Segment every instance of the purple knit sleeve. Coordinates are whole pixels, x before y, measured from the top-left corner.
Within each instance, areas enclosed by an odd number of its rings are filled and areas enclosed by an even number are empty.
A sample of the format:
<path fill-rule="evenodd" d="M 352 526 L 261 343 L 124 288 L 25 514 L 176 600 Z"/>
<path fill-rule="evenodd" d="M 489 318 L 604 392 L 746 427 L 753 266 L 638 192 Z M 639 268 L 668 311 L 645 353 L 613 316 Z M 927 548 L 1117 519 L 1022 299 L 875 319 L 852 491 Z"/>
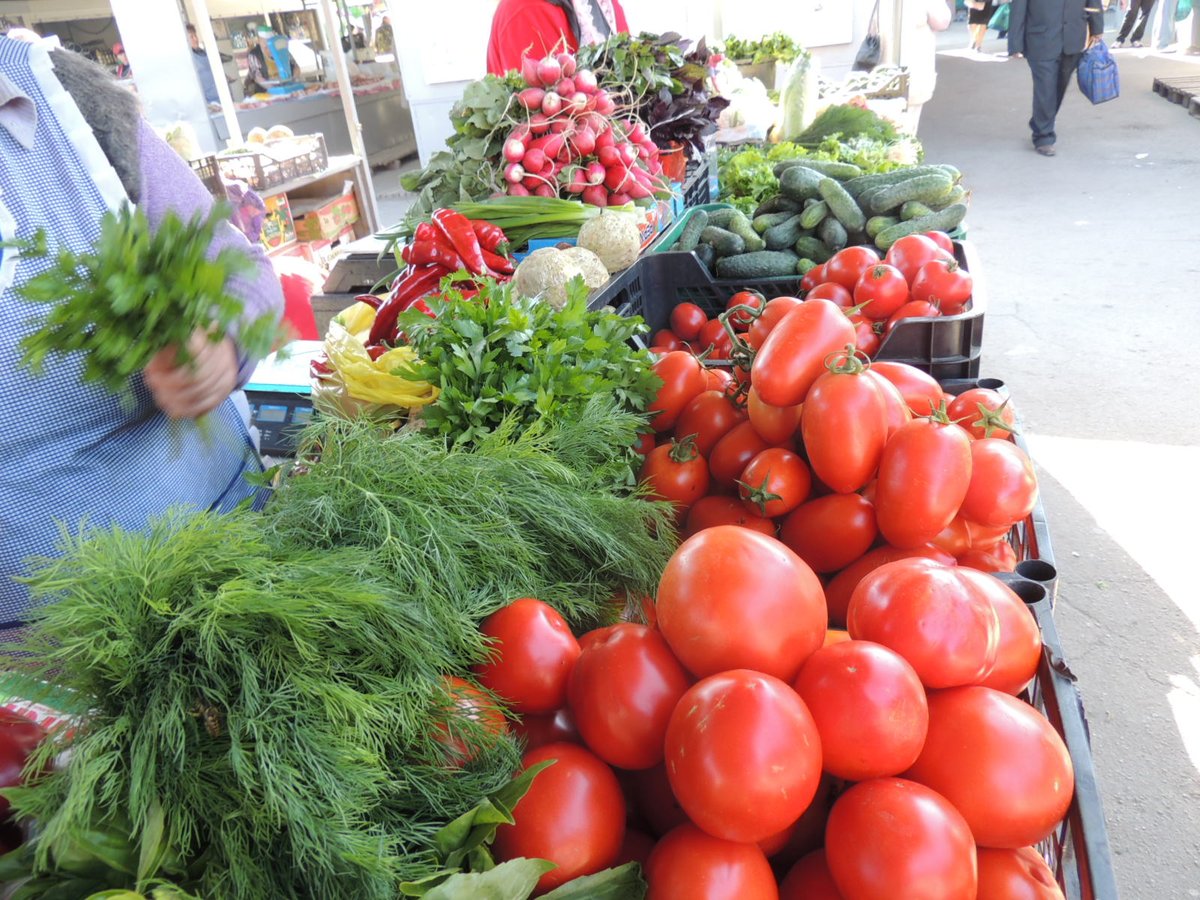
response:
<path fill-rule="evenodd" d="M 170 210 L 185 220 L 197 214 L 206 214 L 213 207 L 213 198 L 188 165 L 145 121 L 140 125 L 140 207 L 146 214 L 152 227 L 157 227 Z M 284 302 L 280 282 L 263 248 L 257 244 L 252 244 L 232 224 L 223 223 L 214 240 L 210 255 L 214 256 L 226 247 L 239 247 L 246 251 L 254 263 L 253 272 L 234 277 L 229 292 L 242 299 L 244 306 L 244 320 L 250 321 L 266 313 L 282 316 Z M 246 357 L 239 346 L 239 388 L 248 381 L 258 360 Z"/>

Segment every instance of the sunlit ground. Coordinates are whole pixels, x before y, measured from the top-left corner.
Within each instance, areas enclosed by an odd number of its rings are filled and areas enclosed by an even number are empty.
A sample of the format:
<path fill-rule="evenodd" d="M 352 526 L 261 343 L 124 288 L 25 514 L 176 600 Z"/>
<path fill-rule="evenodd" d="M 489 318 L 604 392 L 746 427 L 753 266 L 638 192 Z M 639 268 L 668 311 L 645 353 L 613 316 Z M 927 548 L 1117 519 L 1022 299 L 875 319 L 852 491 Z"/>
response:
<path fill-rule="evenodd" d="M 1066 488 L 1104 530 L 1159 586 L 1200 632 L 1200 592 L 1196 587 L 1195 568 L 1197 556 L 1193 513 L 1200 501 L 1200 447 L 1094 440 L 1028 435 L 1029 451 L 1041 468 Z M 1200 656 L 1193 656 L 1193 671 L 1169 674 L 1172 685 L 1167 697 L 1185 746 L 1194 766 L 1200 771 Z"/>

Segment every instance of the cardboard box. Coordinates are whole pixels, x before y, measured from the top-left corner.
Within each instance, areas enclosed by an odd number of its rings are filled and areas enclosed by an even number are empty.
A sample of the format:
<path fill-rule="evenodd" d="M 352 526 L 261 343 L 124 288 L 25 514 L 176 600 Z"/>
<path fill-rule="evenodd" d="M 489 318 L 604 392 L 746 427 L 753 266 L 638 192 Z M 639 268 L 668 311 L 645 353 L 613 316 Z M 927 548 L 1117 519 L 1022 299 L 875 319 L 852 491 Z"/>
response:
<path fill-rule="evenodd" d="M 266 215 L 260 237 L 260 241 L 267 249 L 272 250 L 276 249 L 295 240 L 297 235 L 292 213 L 286 195 L 275 195 L 265 199 Z"/>
<path fill-rule="evenodd" d="M 352 190 L 332 198 L 295 200 L 293 211 L 297 236 L 302 241 L 316 241 L 332 239 L 359 220 L 360 213 L 355 194 Z"/>

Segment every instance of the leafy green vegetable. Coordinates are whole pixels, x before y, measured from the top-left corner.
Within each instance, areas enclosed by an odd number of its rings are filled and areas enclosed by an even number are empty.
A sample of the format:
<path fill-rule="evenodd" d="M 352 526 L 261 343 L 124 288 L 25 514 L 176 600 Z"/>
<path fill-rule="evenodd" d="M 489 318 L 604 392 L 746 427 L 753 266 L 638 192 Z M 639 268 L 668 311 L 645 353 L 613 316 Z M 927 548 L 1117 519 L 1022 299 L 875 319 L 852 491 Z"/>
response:
<path fill-rule="evenodd" d="M 454 292 L 430 304 L 439 315 L 435 320 L 421 313 L 402 315 L 400 325 L 419 360 L 399 373 L 406 377 L 439 385 L 439 398 L 421 412 L 426 426 L 457 445 L 470 446 L 493 431 L 501 422 L 512 418 L 521 429 L 545 418 L 565 420 L 578 416 L 595 395 L 613 395 L 623 409 L 641 414 L 650 404 L 659 384 L 647 352 L 632 348 L 627 341 L 646 330 L 640 318 L 630 318 L 603 311 L 589 312 L 586 305 L 587 289 L 579 282 L 568 290 L 568 303 L 560 310 L 539 301 L 520 297 L 511 286 L 488 283 L 477 297 L 465 301 Z"/>
<path fill-rule="evenodd" d="M 50 355 L 83 352 L 83 381 L 100 384 L 114 394 L 128 390 L 129 377 L 140 371 L 165 347 L 176 346 L 180 363 L 190 362 L 187 343 L 197 329 L 208 332 L 214 342 L 235 331 L 243 349 L 252 356 L 265 356 L 278 332 L 274 316 L 265 315 L 251 323 L 241 323 L 243 301 L 229 293 L 232 279 L 253 267 L 247 254 L 229 247 L 210 260 L 207 255 L 217 228 L 228 218 L 228 210 L 219 205 L 206 217 L 197 216 L 186 222 L 170 211 L 154 231 L 143 211 L 127 206 L 104 215 L 96 247 L 78 253 L 63 247 L 54 254 L 52 264 L 16 289 L 22 299 L 49 307 L 38 329 L 21 340 L 22 364 L 37 374 L 43 371 Z M 35 257 L 49 255 L 45 233 L 40 230 L 24 252 Z"/>
<path fill-rule="evenodd" d="M 816 144 L 830 137 L 839 137 L 846 139 L 861 136 L 887 143 L 897 139 L 898 133 L 890 122 L 869 109 L 851 104 L 839 104 L 829 106 L 821 112 L 808 128 L 794 140 L 800 144 Z"/>
<path fill-rule="evenodd" d="M 776 32 L 756 40 L 744 40 L 732 35 L 725 37 L 722 46 L 723 54 L 734 61 L 756 64 L 778 60 L 786 63 L 791 62 L 806 50 L 789 36 L 781 32 Z"/>

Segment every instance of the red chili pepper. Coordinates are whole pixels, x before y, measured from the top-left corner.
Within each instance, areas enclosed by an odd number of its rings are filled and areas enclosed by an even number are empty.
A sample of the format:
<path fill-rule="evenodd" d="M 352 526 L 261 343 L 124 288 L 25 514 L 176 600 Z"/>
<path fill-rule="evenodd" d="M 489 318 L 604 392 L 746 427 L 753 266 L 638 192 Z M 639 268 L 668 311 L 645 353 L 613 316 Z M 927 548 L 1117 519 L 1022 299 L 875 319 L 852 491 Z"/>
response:
<path fill-rule="evenodd" d="M 355 301 L 364 303 L 377 310 L 383 302 L 382 298 L 371 294 L 360 294 L 355 297 Z"/>
<path fill-rule="evenodd" d="M 440 266 L 428 266 L 420 268 L 413 268 L 396 282 L 389 297 L 378 309 L 367 343 L 378 344 L 396 339 L 396 322 L 400 314 L 407 309 L 416 301 L 437 287 L 439 283 L 446 273 Z"/>
<path fill-rule="evenodd" d="M 436 313 L 431 309 L 423 298 L 417 300 L 409 307 L 409 311 L 419 311 L 431 318 L 437 318 Z"/>
<path fill-rule="evenodd" d="M 434 223 L 454 246 L 456 252 L 470 272 L 477 275 L 486 274 L 487 268 L 483 258 L 479 241 L 472 227 L 470 220 L 458 212 L 448 209 L 439 209 L 433 213 L 432 218 Z"/>
<path fill-rule="evenodd" d="M 384 353 L 388 352 L 388 348 L 381 345 L 368 345 L 366 349 L 371 360 L 374 361 L 379 359 Z"/>
<path fill-rule="evenodd" d="M 333 369 L 329 364 L 327 358 L 323 356 L 319 359 L 314 359 L 310 361 L 310 377 L 316 377 L 326 376 L 333 373 Z"/>
<path fill-rule="evenodd" d="M 491 271 L 502 274 L 511 274 L 514 270 L 512 262 L 508 257 L 502 256 L 485 249 L 481 250 L 485 263 Z"/>
<path fill-rule="evenodd" d="M 435 264 L 441 266 L 451 273 L 464 268 L 462 261 L 457 253 L 431 241 L 417 241 L 405 248 L 410 254 L 403 257 L 405 261 L 415 266 Z"/>
<path fill-rule="evenodd" d="M 479 240 L 481 247 L 485 250 L 497 253 L 503 245 L 507 243 L 507 238 L 499 227 L 485 220 L 475 220 L 471 223 L 473 229 Z"/>

